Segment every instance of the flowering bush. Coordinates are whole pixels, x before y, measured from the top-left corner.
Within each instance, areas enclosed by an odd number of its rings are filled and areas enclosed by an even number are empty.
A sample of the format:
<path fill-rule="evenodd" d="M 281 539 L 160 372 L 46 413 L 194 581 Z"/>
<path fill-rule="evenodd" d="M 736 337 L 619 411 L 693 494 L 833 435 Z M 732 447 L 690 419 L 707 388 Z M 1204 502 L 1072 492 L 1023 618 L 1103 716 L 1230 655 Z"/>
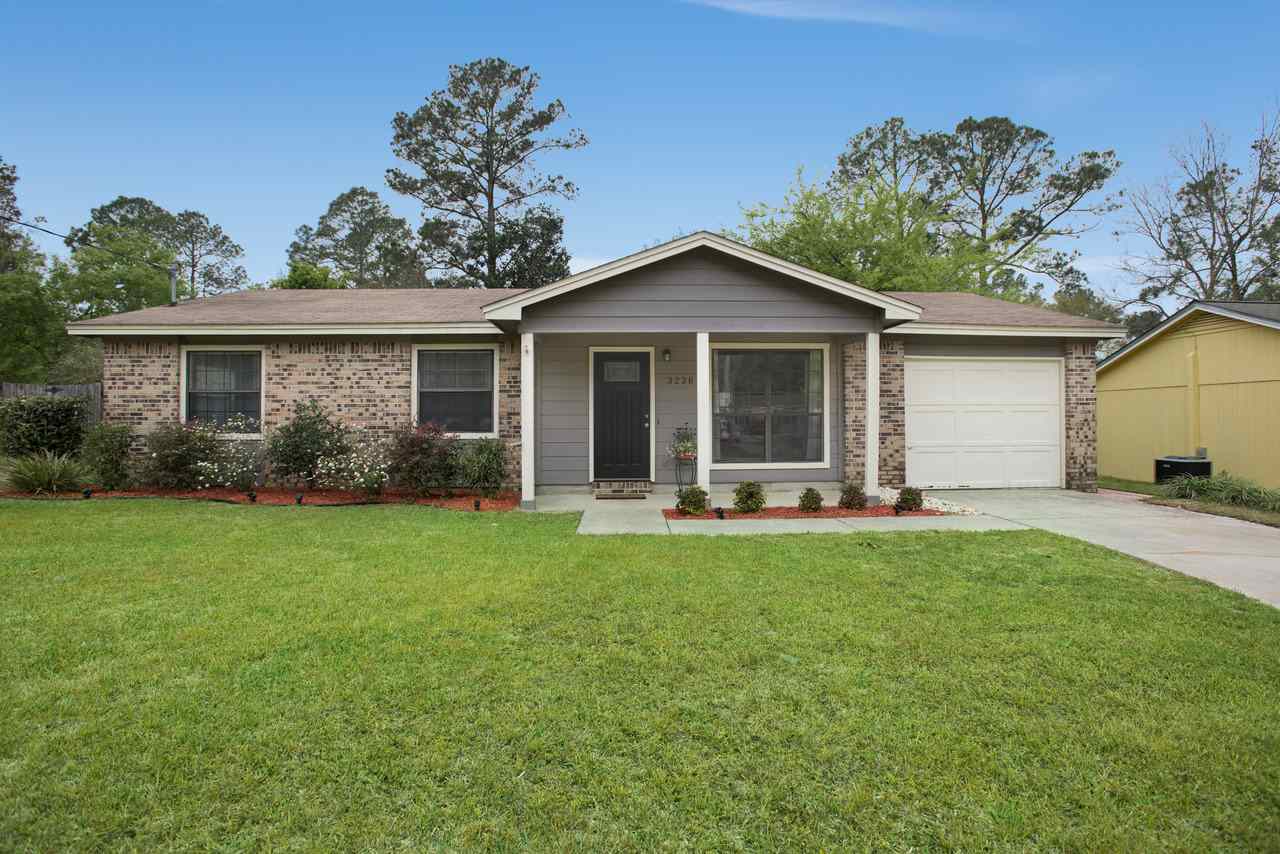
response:
<path fill-rule="evenodd" d="M 345 456 L 350 450 L 349 429 L 331 417 L 318 402 L 313 400 L 296 403 L 292 420 L 278 427 L 267 438 L 267 457 L 271 465 L 273 479 L 305 481 L 310 488 L 318 482 L 317 466 L 321 459 Z"/>
<path fill-rule="evenodd" d="M 185 424 L 174 422 L 157 426 L 147 437 L 148 454 L 142 461 L 140 480 L 144 485 L 165 489 L 191 489 L 202 486 L 202 464 L 218 459 L 222 449 L 216 425 L 204 422 L 192 422 Z"/>
<path fill-rule="evenodd" d="M 357 438 L 345 453 L 323 457 L 316 463 L 316 481 L 321 487 L 357 491 L 370 495 L 380 495 L 388 482 L 390 456 L 386 444 L 370 438 Z"/>
<path fill-rule="evenodd" d="M 390 456 L 389 469 L 391 476 L 400 487 L 409 489 L 419 495 L 429 495 L 433 490 L 447 489 L 453 485 L 456 477 L 456 436 L 448 433 L 437 423 L 429 423 L 416 428 L 404 428 L 393 436 L 389 451 Z"/>

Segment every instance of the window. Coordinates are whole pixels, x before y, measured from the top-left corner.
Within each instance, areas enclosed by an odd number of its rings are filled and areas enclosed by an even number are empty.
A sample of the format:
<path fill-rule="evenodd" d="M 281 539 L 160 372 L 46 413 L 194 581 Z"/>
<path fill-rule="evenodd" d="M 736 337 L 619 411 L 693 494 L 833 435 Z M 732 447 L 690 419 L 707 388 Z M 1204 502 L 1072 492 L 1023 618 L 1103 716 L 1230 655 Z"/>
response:
<path fill-rule="evenodd" d="M 417 355 L 417 423 L 434 422 L 450 432 L 466 434 L 491 434 L 495 432 L 496 400 L 494 379 L 496 363 L 496 349 L 488 347 L 472 349 L 419 349 Z"/>
<path fill-rule="evenodd" d="M 185 419 L 224 423 L 232 416 L 241 416 L 257 424 L 261 417 L 261 352 L 257 350 L 188 350 L 186 356 Z"/>
<path fill-rule="evenodd" d="M 820 349 L 714 349 L 713 374 L 714 463 L 748 464 L 821 463 L 825 457 L 824 351 Z"/>

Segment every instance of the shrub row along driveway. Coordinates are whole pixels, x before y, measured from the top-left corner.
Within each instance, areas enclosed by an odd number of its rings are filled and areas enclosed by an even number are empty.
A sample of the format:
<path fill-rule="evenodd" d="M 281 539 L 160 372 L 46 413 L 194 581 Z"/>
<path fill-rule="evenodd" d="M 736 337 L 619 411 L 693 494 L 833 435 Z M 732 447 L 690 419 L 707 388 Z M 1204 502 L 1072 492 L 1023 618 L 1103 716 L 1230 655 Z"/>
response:
<path fill-rule="evenodd" d="M 988 515 L 1069 536 L 1081 538 L 1223 586 L 1280 607 L 1280 529 L 1229 518 L 1145 503 L 1136 495 L 1101 494 L 1091 495 L 1070 490 L 1015 490 L 961 491 L 930 493 L 940 497 L 963 502 Z"/>
<path fill-rule="evenodd" d="M 459 513 L 406 507 L 276 508 L 143 501 L 0 502 L 0 623 L 6 628 L 0 654 L 0 839 L 13 848 L 186 847 L 636 849 L 660 848 L 1042 848 L 1106 850 L 1269 848 L 1280 835 L 1280 610 L 1090 545 L 1039 531 L 738 538 L 574 537 L 575 516 Z"/>

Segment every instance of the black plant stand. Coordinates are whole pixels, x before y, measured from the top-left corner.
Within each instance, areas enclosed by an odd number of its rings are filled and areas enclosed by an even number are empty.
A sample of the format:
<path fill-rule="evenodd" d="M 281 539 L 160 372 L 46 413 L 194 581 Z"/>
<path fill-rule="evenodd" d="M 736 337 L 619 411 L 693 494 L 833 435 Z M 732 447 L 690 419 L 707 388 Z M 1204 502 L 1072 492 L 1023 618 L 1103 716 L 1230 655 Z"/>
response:
<path fill-rule="evenodd" d="M 695 483 L 697 474 L 697 463 L 696 459 L 677 458 L 673 458 L 677 487 L 677 492 Z"/>

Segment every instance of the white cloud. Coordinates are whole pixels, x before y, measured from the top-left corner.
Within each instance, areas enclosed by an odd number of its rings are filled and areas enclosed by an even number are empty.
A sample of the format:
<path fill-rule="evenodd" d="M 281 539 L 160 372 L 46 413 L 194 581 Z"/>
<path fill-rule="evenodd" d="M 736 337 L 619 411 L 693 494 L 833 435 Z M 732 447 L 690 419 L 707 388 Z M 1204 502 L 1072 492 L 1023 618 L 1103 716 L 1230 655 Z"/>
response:
<path fill-rule="evenodd" d="M 956 9 L 945 6 L 895 0 L 686 0 L 695 4 L 746 15 L 779 19 L 859 23 L 933 32 L 994 34 L 1007 29 L 1011 21 L 981 8 Z"/>

